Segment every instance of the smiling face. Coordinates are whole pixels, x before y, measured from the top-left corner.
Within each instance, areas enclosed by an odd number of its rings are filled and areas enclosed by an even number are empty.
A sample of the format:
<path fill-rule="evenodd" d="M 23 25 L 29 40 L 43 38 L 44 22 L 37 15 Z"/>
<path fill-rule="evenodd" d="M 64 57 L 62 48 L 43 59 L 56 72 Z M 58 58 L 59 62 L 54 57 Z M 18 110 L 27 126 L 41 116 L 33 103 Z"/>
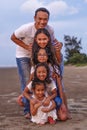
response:
<path fill-rule="evenodd" d="M 49 39 L 45 34 L 41 33 L 36 36 L 36 41 L 39 47 L 44 48 L 46 47 L 49 41 Z"/>
<path fill-rule="evenodd" d="M 47 75 L 47 71 L 45 67 L 43 66 L 39 66 L 37 69 L 36 74 L 39 80 L 44 81 L 46 79 Z"/>
<path fill-rule="evenodd" d="M 43 99 L 45 92 L 45 87 L 43 83 L 39 83 L 41 84 L 36 84 L 35 86 L 34 93 L 36 97 L 36 98 L 40 100 L 41 99 Z"/>
<path fill-rule="evenodd" d="M 45 49 L 40 49 L 37 55 L 38 62 L 43 63 L 43 62 L 47 62 L 48 58 L 47 54 Z"/>
<path fill-rule="evenodd" d="M 47 25 L 49 18 L 48 14 L 47 13 L 47 12 L 40 11 L 38 12 L 37 13 L 35 17 L 34 16 L 35 24 L 36 29 L 43 28 L 45 28 L 46 24 Z"/>

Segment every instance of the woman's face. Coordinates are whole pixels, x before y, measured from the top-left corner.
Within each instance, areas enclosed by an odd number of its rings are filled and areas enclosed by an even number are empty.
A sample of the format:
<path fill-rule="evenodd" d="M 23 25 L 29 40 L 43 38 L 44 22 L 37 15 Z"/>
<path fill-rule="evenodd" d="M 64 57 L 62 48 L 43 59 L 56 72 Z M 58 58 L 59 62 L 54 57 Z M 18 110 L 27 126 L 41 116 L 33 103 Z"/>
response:
<path fill-rule="evenodd" d="M 36 74 L 39 80 L 44 81 L 46 79 L 47 75 L 47 71 L 45 67 L 43 66 L 39 66 L 37 69 Z"/>
<path fill-rule="evenodd" d="M 37 35 L 36 40 L 37 43 L 39 47 L 44 48 L 46 47 L 49 41 L 49 39 L 45 34 L 41 33 Z"/>
<path fill-rule="evenodd" d="M 43 62 L 47 62 L 48 58 L 47 54 L 45 49 L 40 49 L 37 55 L 37 58 L 38 62 L 43 63 Z"/>

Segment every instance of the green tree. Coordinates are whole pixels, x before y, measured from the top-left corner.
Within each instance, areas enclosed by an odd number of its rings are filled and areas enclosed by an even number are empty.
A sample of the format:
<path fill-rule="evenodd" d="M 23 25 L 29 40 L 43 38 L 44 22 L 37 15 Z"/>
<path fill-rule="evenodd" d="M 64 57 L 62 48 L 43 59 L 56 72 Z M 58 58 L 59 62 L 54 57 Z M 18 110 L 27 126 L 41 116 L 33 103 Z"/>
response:
<path fill-rule="evenodd" d="M 72 58 L 75 53 L 77 54 L 80 54 L 80 50 L 82 49 L 81 44 L 81 39 L 79 40 L 77 40 L 77 37 L 72 36 L 71 38 L 69 35 L 65 35 L 64 38 L 65 52 L 65 57 L 67 61 L 68 64 L 71 60 L 71 56 Z"/>
<path fill-rule="evenodd" d="M 78 63 L 82 64 L 86 64 L 85 63 L 87 64 L 87 55 L 83 53 L 82 54 L 80 53 L 74 53 L 74 55 L 70 58 L 69 62 L 72 64 L 80 64 Z"/>

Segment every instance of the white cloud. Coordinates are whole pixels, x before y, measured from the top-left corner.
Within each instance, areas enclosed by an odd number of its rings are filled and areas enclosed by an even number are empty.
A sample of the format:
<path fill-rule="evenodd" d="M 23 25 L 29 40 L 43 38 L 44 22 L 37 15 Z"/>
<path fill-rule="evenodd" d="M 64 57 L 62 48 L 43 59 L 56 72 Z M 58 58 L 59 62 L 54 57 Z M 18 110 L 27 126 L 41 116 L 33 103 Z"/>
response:
<path fill-rule="evenodd" d="M 46 7 L 50 12 L 53 17 L 55 14 L 55 18 L 57 15 L 64 15 L 68 14 L 71 15 L 77 13 L 78 13 L 78 9 L 72 6 L 70 6 L 65 2 L 62 0 L 59 1 L 55 0 L 57 1 L 48 2 L 48 4 L 45 3 L 45 0 L 44 2 L 40 0 L 36 0 L 32 1 L 33 0 L 27 0 L 23 5 L 22 3 L 21 9 L 22 11 L 27 12 L 33 12 L 39 7 Z"/>
<path fill-rule="evenodd" d="M 55 1 L 53 2 L 52 2 L 49 4 L 47 6 L 50 11 L 53 15 L 62 15 L 71 14 L 78 13 L 78 10 L 74 7 L 70 7 L 67 5 L 68 4 L 63 1 Z"/>
<path fill-rule="evenodd" d="M 22 11 L 27 12 L 33 12 L 38 8 L 43 6 L 43 2 L 39 2 L 38 0 L 34 0 L 32 3 L 32 0 L 27 0 L 26 2 L 22 4 L 21 9 Z"/>
<path fill-rule="evenodd" d="M 83 0 L 86 2 L 87 4 L 87 0 Z"/>

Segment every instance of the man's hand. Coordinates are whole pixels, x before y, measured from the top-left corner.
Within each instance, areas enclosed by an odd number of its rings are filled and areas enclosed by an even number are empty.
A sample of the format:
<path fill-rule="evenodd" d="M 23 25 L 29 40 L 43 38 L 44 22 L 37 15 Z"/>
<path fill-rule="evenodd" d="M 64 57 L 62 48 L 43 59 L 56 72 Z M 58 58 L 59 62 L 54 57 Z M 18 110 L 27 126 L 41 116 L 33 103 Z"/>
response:
<path fill-rule="evenodd" d="M 54 40 L 55 46 L 54 46 L 57 52 L 58 50 L 60 52 L 62 48 L 63 44 L 56 39 Z"/>
<path fill-rule="evenodd" d="M 34 44 L 30 43 L 28 46 L 28 49 L 27 49 L 31 54 L 32 52 L 32 45 Z"/>

